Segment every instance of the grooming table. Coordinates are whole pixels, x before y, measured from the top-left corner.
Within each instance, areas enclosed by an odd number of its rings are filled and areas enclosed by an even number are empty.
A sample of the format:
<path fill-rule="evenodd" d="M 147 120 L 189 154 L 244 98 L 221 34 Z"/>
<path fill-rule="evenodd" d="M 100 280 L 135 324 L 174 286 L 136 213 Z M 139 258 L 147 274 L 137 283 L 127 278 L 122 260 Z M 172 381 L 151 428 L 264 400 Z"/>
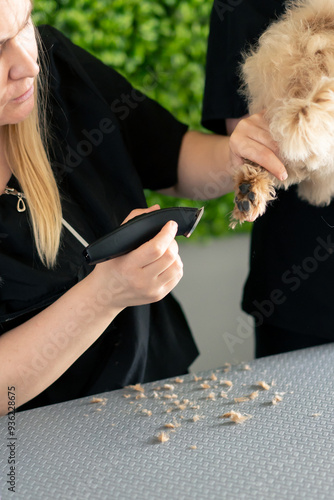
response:
<path fill-rule="evenodd" d="M 2 499 L 47 500 L 85 499 L 90 500 L 203 500 L 208 499 L 267 500 L 328 500 L 334 497 L 334 344 L 323 346 L 261 359 L 248 363 L 250 370 L 242 364 L 195 374 L 203 380 L 194 380 L 193 374 L 182 377 L 184 383 L 178 383 L 171 379 L 143 385 L 144 392 L 128 388 L 96 396 L 107 400 L 95 404 L 90 397 L 16 414 L 16 494 L 7 490 L 6 475 L 9 471 L 7 443 L 8 427 L 7 416 L 0 418 L 1 440 L 1 456 L 0 495 Z M 218 418 L 232 410 L 253 416 L 242 424 L 234 423 L 229 418 Z M 257 399 L 236 403 L 234 399 L 258 391 Z M 262 380 L 270 385 L 269 390 L 261 389 L 254 384 Z M 169 441 L 159 442 L 157 437 L 164 430 Z M 281 395 L 282 401 L 271 403 L 276 394 Z M 227 392 L 228 399 L 221 396 L 222 391 Z M 172 423 L 176 429 L 163 427 Z M 225 380 L 231 381 L 233 385 L 230 389 Z"/>

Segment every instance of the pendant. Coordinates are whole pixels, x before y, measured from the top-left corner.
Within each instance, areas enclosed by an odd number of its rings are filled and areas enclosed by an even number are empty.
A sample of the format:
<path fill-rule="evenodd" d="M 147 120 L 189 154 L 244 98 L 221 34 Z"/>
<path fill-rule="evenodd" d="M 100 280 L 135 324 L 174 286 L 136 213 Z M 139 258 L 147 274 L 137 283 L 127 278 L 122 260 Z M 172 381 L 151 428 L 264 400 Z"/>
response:
<path fill-rule="evenodd" d="M 17 203 L 17 207 L 16 207 L 18 212 L 22 212 L 26 211 L 26 205 L 24 201 L 25 196 L 24 193 L 19 192 L 15 189 L 13 188 L 9 188 L 7 185 L 5 189 L 5 194 L 9 194 L 17 197 L 18 198 Z"/>

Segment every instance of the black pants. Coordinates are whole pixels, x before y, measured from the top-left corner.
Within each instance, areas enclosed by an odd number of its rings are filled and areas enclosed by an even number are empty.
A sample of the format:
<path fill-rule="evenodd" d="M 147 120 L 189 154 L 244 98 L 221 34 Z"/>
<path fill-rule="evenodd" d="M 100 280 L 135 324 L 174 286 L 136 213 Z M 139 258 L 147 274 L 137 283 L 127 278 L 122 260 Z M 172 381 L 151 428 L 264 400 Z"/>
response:
<path fill-rule="evenodd" d="M 318 336 L 306 335 L 279 328 L 268 324 L 264 324 L 261 326 L 255 328 L 255 357 L 257 358 L 305 348 L 330 343 L 334 340 L 322 338 Z"/>

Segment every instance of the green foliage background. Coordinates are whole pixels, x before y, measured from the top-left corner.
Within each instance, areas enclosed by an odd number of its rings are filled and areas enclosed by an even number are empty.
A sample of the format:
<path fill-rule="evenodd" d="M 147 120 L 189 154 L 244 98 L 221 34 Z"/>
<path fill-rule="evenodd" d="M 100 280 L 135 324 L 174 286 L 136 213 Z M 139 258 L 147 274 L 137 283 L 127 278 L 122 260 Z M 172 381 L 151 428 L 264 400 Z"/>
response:
<path fill-rule="evenodd" d="M 205 73 L 205 63 L 210 12 L 213 0 L 34 0 L 34 20 L 36 24 L 49 24 L 59 29 L 75 43 L 84 48 L 120 72 L 136 87 L 157 101 L 174 114 L 177 118 L 196 130 L 202 130 L 200 125 Z M 185 206 L 205 206 L 204 216 L 190 240 L 226 234 L 233 234 L 237 231 L 249 231 L 250 224 L 245 224 L 234 231 L 228 229 L 229 214 L 233 206 L 233 194 L 229 194 L 219 199 L 208 202 L 198 202 L 161 196 L 155 193 L 146 192 L 148 205 L 158 203 L 163 207 L 180 205 Z"/>

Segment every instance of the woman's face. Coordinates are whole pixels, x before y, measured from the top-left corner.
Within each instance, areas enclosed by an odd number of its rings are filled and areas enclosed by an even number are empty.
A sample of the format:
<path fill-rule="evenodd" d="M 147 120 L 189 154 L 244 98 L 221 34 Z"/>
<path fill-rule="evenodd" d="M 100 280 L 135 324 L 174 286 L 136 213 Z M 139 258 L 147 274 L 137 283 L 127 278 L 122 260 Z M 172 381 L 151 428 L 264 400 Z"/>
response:
<path fill-rule="evenodd" d="M 37 62 L 37 57 L 38 53 L 34 29 L 31 18 L 31 10 L 32 6 L 30 0 L 0 0 L 0 121 L 0 126 L 4 125 L 17 123 L 23 120 L 29 115 L 33 108 L 34 104 L 34 83 L 39 70 Z"/>

